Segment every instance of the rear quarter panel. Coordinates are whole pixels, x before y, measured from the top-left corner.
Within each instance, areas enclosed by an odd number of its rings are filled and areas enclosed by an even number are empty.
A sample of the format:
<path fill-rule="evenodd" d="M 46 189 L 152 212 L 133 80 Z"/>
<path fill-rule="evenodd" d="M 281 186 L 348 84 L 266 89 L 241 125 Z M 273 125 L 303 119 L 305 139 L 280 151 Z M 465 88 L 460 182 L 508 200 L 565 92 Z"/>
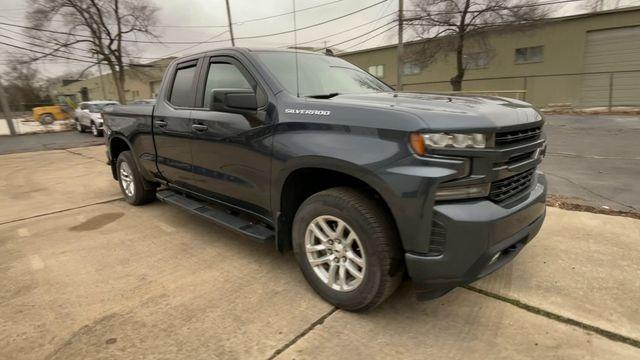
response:
<path fill-rule="evenodd" d="M 159 177 L 155 161 L 156 155 L 152 131 L 152 122 L 154 105 L 116 105 L 105 108 L 104 115 L 104 120 L 105 126 L 108 130 L 107 141 L 108 146 L 114 138 L 120 138 L 126 141 L 130 148 L 144 176 L 149 180 Z"/>

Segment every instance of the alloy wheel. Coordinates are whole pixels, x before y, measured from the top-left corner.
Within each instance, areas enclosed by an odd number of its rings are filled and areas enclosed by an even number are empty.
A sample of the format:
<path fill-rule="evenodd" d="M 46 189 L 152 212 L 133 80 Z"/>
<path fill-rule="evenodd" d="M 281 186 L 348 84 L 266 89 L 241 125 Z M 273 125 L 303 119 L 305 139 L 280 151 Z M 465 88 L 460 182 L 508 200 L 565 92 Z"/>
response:
<path fill-rule="evenodd" d="M 362 282 L 366 269 L 366 263 L 364 250 L 358 236 L 352 228 L 342 220 L 333 216 L 320 216 L 311 221 L 307 228 L 305 235 L 305 247 L 307 259 L 317 277 L 332 289 L 343 292 L 354 291 Z"/>
<path fill-rule="evenodd" d="M 120 168 L 120 180 L 125 193 L 128 197 L 133 197 L 135 193 L 135 187 L 133 175 L 131 170 L 127 162 L 122 162 Z"/>

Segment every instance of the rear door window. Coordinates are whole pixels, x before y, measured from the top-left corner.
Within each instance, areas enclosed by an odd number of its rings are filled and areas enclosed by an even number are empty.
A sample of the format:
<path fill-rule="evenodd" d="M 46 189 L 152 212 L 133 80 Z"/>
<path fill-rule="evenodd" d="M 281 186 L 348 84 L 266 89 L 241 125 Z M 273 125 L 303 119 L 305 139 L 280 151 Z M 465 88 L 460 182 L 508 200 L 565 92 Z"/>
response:
<path fill-rule="evenodd" d="M 182 66 L 178 65 L 173 81 L 169 102 L 175 106 L 180 107 L 192 107 L 194 103 L 195 93 L 195 78 L 197 66 L 197 62 L 193 62 Z"/>

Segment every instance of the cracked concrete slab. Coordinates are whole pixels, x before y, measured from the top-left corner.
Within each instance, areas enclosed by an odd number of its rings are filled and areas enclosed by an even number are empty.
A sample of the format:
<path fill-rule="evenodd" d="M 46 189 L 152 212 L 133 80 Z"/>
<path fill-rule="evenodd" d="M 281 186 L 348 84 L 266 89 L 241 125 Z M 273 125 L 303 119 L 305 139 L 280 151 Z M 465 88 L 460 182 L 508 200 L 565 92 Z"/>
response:
<path fill-rule="evenodd" d="M 201 359 L 224 358 L 266 358 L 332 308 L 313 293 L 298 270 L 292 255 L 280 255 L 271 244 L 259 244 L 172 207 L 158 202 L 144 207 L 134 207 L 122 202 L 114 202 L 0 226 L 0 359 L 177 358 Z M 33 264 L 34 255 L 39 259 L 38 267 Z"/>
<path fill-rule="evenodd" d="M 84 156 L 70 153 L 64 150 L 59 150 L 14 154 L 0 156 L 0 205 L 0 223 L 89 204 L 122 197 L 117 182 L 112 179 L 110 169 L 107 165 L 103 146 L 85 148 L 78 151 Z M 97 160 L 98 155 L 103 161 L 101 165 Z"/>
<path fill-rule="evenodd" d="M 635 339 L 640 341 L 640 313 L 637 308 L 640 302 L 640 249 L 637 244 L 640 239 L 640 221 L 629 218 L 563 210 L 547 207 L 548 215 L 539 235 L 509 264 L 488 277 L 473 284 L 475 287 L 527 303 L 531 305 Z"/>
<path fill-rule="evenodd" d="M 0 222 L 58 211 L 51 215 L 0 225 L 0 358 L 41 358 L 64 359 L 99 358 L 267 358 L 280 348 L 284 357 L 318 357 L 324 353 L 335 357 L 335 349 L 353 348 L 352 358 L 375 357 L 529 358 L 534 357 L 638 358 L 638 349 L 527 311 L 461 288 L 435 302 L 416 303 L 409 282 L 380 309 L 368 314 L 347 314 L 341 310 L 329 315 L 323 323 L 307 330 L 333 308 L 314 294 L 300 275 L 292 255 L 279 255 L 271 245 L 261 245 L 170 206 L 159 203 L 134 208 L 121 201 L 91 206 L 102 199 L 120 199 L 119 189 L 104 161 L 104 147 L 0 156 Z M 636 313 L 639 284 L 637 241 L 640 237 L 637 220 L 550 209 L 547 222 L 538 238 L 507 268 L 474 285 L 637 340 L 640 319 Z M 80 205 L 87 207 L 61 212 Z"/>
<path fill-rule="evenodd" d="M 277 359 L 309 359 L 342 357 L 352 359 L 534 359 L 556 358 L 567 359 L 635 359 L 640 357 L 640 349 L 615 342 L 589 332 L 520 309 L 497 300 L 462 289 L 457 289 L 436 301 L 417 303 L 409 295 L 410 289 L 406 284 L 400 291 L 379 308 L 368 314 L 354 314 L 342 311 L 337 312 L 299 341 L 281 354 Z"/>

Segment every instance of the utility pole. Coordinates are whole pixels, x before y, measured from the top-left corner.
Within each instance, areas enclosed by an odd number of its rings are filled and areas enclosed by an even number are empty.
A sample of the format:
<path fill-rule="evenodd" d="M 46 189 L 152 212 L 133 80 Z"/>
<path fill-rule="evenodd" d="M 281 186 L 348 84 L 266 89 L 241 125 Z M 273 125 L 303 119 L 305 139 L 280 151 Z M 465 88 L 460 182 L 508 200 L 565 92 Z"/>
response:
<path fill-rule="evenodd" d="M 232 46 L 235 46 L 235 42 L 234 38 L 232 22 L 231 13 L 230 9 L 229 0 L 225 0 L 226 2 L 226 6 L 228 19 L 228 23 L 231 41 Z"/>
<path fill-rule="evenodd" d="M 402 91 L 403 87 L 402 82 L 403 55 L 403 21 L 404 17 L 403 12 L 403 0 L 399 0 L 398 25 L 398 33 L 397 56 L 397 80 L 396 91 Z"/>
<path fill-rule="evenodd" d="M 9 129 L 10 133 L 10 135 L 16 135 L 16 131 L 13 123 L 11 113 L 6 96 L 2 82 L 1 78 L 0 81 L 0 107 L 1 107 Z"/>

